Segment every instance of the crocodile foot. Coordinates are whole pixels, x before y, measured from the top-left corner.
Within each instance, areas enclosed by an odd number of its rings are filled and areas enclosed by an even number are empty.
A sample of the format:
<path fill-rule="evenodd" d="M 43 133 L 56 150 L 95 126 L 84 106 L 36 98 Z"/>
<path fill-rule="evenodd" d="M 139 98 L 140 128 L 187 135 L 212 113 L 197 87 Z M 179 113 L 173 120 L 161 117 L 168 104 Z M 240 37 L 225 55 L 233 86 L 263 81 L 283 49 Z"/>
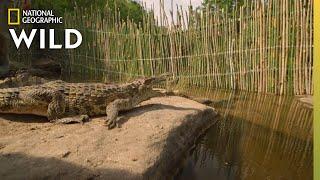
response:
<path fill-rule="evenodd" d="M 53 120 L 54 123 L 61 124 L 66 124 L 79 123 L 83 124 L 84 122 L 88 122 L 90 119 L 88 115 L 79 115 L 81 116 L 68 117 L 55 120 Z"/>
<path fill-rule="evenodd" d="M 115 128 L 116 127 L 120 128 L 120 126 L 118 122 L 119 122 L 119 120 L 123 117 L 118 117 L 116 118 L 112 120 L 113 119 L 108 119 L 107 117 L 107 120 L 105 122 L 105 126 L 107 126 L 109 130 Z"/>

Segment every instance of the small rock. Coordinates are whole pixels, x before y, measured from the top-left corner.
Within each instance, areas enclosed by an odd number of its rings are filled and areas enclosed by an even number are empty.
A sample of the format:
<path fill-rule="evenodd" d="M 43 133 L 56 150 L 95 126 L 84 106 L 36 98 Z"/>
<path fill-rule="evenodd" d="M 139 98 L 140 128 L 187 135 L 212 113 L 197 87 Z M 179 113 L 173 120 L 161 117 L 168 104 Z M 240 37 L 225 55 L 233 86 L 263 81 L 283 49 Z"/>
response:
<path fill-rule="evenodd" d="M 103 164 L 103 161 L 98 161 L 97 164 L 99 166 Z"/>
<path fill-rule="evenodd" d="M 115 138 L 115 141 L 118 141 L 118 138 Z"/>
<path fill-rule="evenodd" d="M 0 145 L 0 149 L 2 149 L 6 147 L 5 145 L 1 144 Z"/>
<path fill-rule="evenodd" d="M 59 135 L 54 138 L 60 139 L 58 138 L 63 138 L 65 136 L 61 135 Z"/>
<path fill-rule="evenodd" d="M 137 158 L 133 158 L 132 161 L 137 161 L 138 159 Z"/>
<path fill-rule="evenodd" d="M 68 151 L 64 153 L 63 153 L 61 157 L 64 158 L 68 157 L 71 153 L 72 152 Z"/>
<path fill-rule="evenodd" d="M 98 164 L 88 159 L 86 159 L 86 161 L 89 165 L 93 167 L 97 167 L 98 165 Z"/>
<path fill-rule="evenodd" d="M 101 176 L 100 174 L 91 174 L 93 175 L 89 175 L 86 179 L 87 180 L 93 180 Z"/>
<path fill-rule="evenodd" d="M 43 137 L 40 138 L 40 139 L 42 143 L 48 142 L 47 141 L 47 139 Z"/>
<path fill-rule="evenodd" d="M 32 131 L 37 129 L 33 127 L 29 129 L 32 130 Z"/>

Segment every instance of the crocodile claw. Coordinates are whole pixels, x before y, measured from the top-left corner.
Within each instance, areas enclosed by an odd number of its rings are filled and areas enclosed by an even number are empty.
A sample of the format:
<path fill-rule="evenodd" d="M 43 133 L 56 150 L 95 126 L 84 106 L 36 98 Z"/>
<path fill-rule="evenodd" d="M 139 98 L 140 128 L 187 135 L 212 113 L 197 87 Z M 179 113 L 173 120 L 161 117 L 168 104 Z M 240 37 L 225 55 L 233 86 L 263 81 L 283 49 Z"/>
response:
<path fill-rule="evenodd" d="M 108 129 L 114 129 L 112 128 L 116 127 L 116 122 L 112 121 L 114 122 L 112 122 L 108 125 Z"/>
<path fill-rule="evenodd" d="M 119 123 L 119 120 L 123 117 L 118 117 L 114 119 L 115 120 L 107 119 L 107 121 L 105 122 L 105 126 L 108 126 L 108 129 L 112 129 L 116 127 L 120 128 L 121 127 Z"/>
<path fill-rule="evenodd" d="M 108 129 L 113 129 L 116 125 L 116 119 L 111 120 L 113 119 L 107 119 L 107 121 L 105 123 L 106 126 L 108 126 Z"/>

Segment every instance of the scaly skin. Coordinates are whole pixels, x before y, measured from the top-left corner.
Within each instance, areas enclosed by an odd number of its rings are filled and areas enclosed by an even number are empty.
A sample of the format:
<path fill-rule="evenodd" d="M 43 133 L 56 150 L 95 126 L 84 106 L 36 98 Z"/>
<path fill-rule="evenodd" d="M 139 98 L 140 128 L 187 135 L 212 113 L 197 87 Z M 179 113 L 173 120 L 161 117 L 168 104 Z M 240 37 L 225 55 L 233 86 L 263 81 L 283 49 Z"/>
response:
<path fill-rule="evenodd" d="M 128 110 L 142 102 L 156 96 L 161 95 L 156 91 L 152 90 L 152 85 L 166 80 L 168 75 L 163 75 L 158 77 L 139 79 L 130 83 L 115 85 L 111 85 L 100 83 L 69 83 L 58 80 L 39 85 L 28 86 L 13 88 L 0 89 L 0 113 L 25 114 L 31 114 L 45 116 L 52 122 L 68 123 L 70 122 L 87 120 L 89 116 L 107 115 L 107 119 L 106 123 L 109 128 L 115 128 L 119 111 Z"/>
<path fill-rule="evenodd" d="M 0 89 L 7 88 L 11 88 L 27 86 L 43 84 L 47 82 L 49 82 L 50 81 L 41 77 L 35 76 L 28 72 L 18 72 L 15 76 L 11 77 L 8 77 L 3 80 L 0 80 Z"/>

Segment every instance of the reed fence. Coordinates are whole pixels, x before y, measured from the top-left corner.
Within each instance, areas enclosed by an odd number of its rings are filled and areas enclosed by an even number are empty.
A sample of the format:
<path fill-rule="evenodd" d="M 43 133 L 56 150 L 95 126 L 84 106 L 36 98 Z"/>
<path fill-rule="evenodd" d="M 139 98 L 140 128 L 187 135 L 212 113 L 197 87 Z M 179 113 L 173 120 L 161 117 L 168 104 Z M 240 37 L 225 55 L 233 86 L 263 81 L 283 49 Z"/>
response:
<path fill-rule="evenodd" d="M 259 1 L 245 0 L 243 5 L 235 8 L 231 11 L 214 10 L 208 7 L 201 10 L 190 9 L 186 11 L 177 6 L 178 15 L 175 19 L 172 12 L 168 17 L 164 12 L 164 6 L 162 1 L 160 0 L 161 17 L 155 19 L 152 11 L 144 17 L 143 22 L 139 24 L 133 23 L 129 18 L 125 21 L 121 20 L 119 14 L 110 14 L 109 8 L 98 12 L 96 8 L 79 9 L 65 14 L 65 28 L 74 28 L 80 30 L 84 39 L 81 47 L 67 52 L 68 58 L 64 59 L 65 67 L 64 71 L 66 76 L 76 77 L 82 80 L 109 81 L 124 81 L 134 77 L 147 76 L 152 76 L 168 72 L 173 73 L 173 78 L 188 86 L 200 86 L 218 89 L 229 89 L 278 94 L 313 94 L 313 0 L 277 0 Z"/>

